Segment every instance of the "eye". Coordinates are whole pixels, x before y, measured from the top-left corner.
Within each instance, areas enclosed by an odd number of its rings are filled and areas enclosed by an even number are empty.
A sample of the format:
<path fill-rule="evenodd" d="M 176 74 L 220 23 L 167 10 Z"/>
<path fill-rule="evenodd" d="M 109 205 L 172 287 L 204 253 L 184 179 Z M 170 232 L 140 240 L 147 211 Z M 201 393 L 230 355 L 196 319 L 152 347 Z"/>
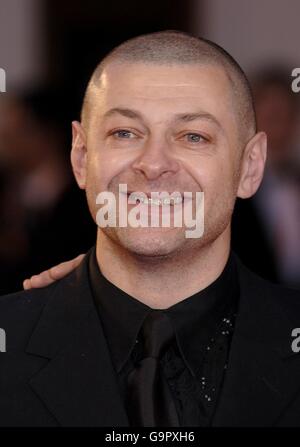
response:
<path fill-rule="evenodd" d="M 188 133 L 184 135 L 184 136 L 190 144 L 191 143 L 197 143 L 209 141 L 204 137 L 200 134 L 196 133 Z"/>
<path fill-rule="evenodd" d="M 120 130 L 115 131 L 111 134 L 117 138 L 122 139 L 130 139 L 135 137 L 134 133 L 128 130 L 124 129 L 120 129 Z"/>

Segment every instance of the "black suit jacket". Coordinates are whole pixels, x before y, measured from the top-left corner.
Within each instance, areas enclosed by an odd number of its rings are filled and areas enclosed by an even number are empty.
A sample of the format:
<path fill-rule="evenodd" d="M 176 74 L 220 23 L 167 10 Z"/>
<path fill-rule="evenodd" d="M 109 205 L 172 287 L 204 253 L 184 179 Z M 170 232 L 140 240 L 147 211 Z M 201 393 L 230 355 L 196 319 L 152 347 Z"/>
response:
<path fill-rule="evenodd" d="M 264 223 L 255 203 L 256 195 L 248 199 L 243 199 L 237 198 L 232 218 L 231 244 L 233 249 L 240 259 L 250 270 L 263 277 L 273 282 L 280 283 L 280 273 L 278 269 L 275 249 L 274 244 L 276 243 L 272 239 L 269 231 Z"/>
<path fill-rule="evenodd" d="M 81 265 L 65 278 L 46 288 L 20 292 L 0 298 L 0 328 L 5 329 L 7 339 L 6 352 L 0 352 L 0 426 L 128 426 L 128 420 L 118 390 L 116 377 L 104 335 L 92 297 L 88 278 L 87 257 Z M 300 354 L 295 354 L 291 348 L 292 339 L 291 334 L 293 328 L 300 327 L 300 293 L 271 283 L 250 272 L 237 258 L 238 272 L 241 291 L 240 307 L 232 342 L 227 371 L 213 421 L 213 426 L 300 426 Z"/>

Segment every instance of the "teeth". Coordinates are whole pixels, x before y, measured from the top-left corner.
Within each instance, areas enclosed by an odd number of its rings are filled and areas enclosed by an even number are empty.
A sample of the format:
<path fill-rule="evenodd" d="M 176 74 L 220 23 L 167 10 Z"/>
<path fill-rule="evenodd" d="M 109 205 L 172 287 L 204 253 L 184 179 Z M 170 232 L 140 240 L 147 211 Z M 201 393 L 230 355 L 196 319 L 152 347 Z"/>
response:
<path fill-rule="evenodd" d="M 182 202 L 182 197 L 170 198 L 158 199 L 154 199 L 146 197 L 146 198 L 137 194 L 132 194 L 132 196 L 134 200 L 138 200 L 142 203 L 144 204 L 163 205 L 169 205 L 173 201 L 174 204 L 178 204 Z"/>
<path fill-rule="evenodd" d="M 135 200 L 139 200 L 142 201 L 143 199 L 143 197 L 137 194 L 133 193 L 130 194 L 130 195 L 133 200 L 137 201 Z"/>
<path fill-rule="evenodd" d="M 180 197 L 175 197 L 177 198 L 173 199 L 175 201 L 173 202 L 177 204 L 182 203 L 182 200 L 183 202 L 181 195 Z"/>

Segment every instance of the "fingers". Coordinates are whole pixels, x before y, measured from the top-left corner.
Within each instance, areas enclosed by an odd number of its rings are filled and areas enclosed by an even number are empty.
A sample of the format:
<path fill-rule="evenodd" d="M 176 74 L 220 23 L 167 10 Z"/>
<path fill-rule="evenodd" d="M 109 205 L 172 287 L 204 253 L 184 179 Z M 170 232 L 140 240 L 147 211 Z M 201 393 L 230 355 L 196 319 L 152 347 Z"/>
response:
<path fill-rule="evenodd" d="M 23 288 L 26 290 L 33 288 L 45 287 L 46 286 L 50 284 L 55 281 L 51 278 L 49 271 L 45 271 L 37 275 L 33 275 L 30 279 L 26 279 L 23 283 Z"/>
<path fill-rule="evenodd" d="M 31 288 L 30 281 L 31 280 L 27 279 L 23 281 L 23 289 L 26 290 L 30 289 Z"/>
<path fill-rule="evenodd" d="M 83 258 L 85 254 L 82 254 L 71 260 L 61 263 L 37 275 L 33 275 L 31 278 L 24 280 L 23 285 L 24 291 L 32 288 L 38 288 L 45 287 L 62 278 L 72 271 L 79 265 Z"/>
<path fill-rule="evenodd" d="M 62 278 L 65 276 L 77 267 L 80 263 L 84 256 L 84 254 L 82 254 L 71 260 L 61 263 L 56 266 L 53 267 L 48 270 L 50 277 L 52 281 L 53 282 Z"/>

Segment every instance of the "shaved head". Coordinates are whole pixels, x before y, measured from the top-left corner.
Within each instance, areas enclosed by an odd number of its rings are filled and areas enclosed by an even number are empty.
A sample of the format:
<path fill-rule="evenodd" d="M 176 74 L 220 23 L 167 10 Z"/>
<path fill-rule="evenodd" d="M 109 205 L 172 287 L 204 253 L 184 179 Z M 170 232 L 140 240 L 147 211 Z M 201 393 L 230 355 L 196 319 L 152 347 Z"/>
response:
<path fill-rule="evenodd" d="M 246 143 L 256 132 L 256 120 L 252 94 L 249 82 L 245 74 L 237 62 L 223 48 L 212 42 L 201 38 L 197 38 L 186 33 L 174 31 L 163 31 L 139 36 L 126 41 L 112 50 L 98 65 L 93 73 L 86 90 L 81 113 L 81 120 L 84 127 L 88 128 L 89 117 L 95 105 L 93 89 L 101 87 L 101 76 L 104 69 L 110 64 L 133 64 L 140 63 L 152 65 L 206 65 L 215 66 L 224 70 L 229 82 L 232 95 L 233 107 L 236 114 L 238 128 L 242 143 Z"/>

